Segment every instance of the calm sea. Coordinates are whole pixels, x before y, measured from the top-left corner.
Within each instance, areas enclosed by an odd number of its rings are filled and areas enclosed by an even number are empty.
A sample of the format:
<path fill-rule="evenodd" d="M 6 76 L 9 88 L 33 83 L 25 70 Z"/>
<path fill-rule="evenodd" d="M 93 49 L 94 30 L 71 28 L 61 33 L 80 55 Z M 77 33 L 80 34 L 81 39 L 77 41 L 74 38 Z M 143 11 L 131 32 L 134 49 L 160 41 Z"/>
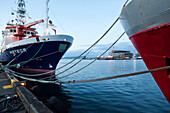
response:
<path fill-rule="evenodd" d="M 170 106 L 152 77 L 151 74 L 143 74 L 136 76 L 130 77 L 111 80 L 101 81 L 91 83 L 71 84 L 64 84 L 62 85 L 59 93 L 57 94 L 60 100 L 62 100 L 67 107 L 70 113 L 114 113 L 112 112 L 119 113 L 132 113 L 136 112 L 143 113 L 166 113 L 170 112 Z M 71 76 L 61 79 L 61 81 L 74 80 L 83 80 L 95 78 L 106 77 L 123 74 L 147 70 L 146 66 L 142 60 L 99 60 L 87 68 Z M 92 60 L 83 60 L 79 65 L 60 76 L 68 74 L 82 67 Z M 62 59 L 57 67 L 59 67 L 71 60 Z M 58 73 L 59 71 L 55 72 Z"/>

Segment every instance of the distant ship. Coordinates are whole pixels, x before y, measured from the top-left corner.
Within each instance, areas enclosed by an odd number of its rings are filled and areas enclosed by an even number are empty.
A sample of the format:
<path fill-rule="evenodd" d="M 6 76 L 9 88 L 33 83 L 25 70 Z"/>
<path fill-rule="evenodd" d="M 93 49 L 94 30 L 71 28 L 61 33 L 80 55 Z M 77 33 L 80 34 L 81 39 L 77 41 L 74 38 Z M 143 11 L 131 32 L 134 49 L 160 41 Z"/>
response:
<path fill-rule="evenodd" d="M 120 19 L 121 23 L 130 39 L 133 44 L 143 59 L 148 69 L 152 69 L 161 67 L 170 66 L 170 14 L 170 0 L 131 0 L 126 4 L 128 5 L 124 6 L 120 15 Z M 161 70 L 163 71 L 152 72 L 152 75 L 160 88 L 168 101 L 170 104 L 170 70 Z"/>
<path fill-rule="evenodd" d="M 9 68 L 14 71 L 19 73 L 30 74 L 39 74 L 47 72 L 50 72 L 45 75 L 48 75 L 55 74 L 55 70 L 57 65 L 61 58 L 64 54 L 69 48 L 72 44 L 74 38 L 68 35 L 48 35 L 48 31 L 47 30 L 49 29 L 48 24 L 48 20 L 51 23 L 48 18 L 48 4 L 49 0 L 46 0 L 47 8 L 47 16 L 45 20 L 36 21 L 31 23 L 26 24 L 25 20 L 26 10 L 25 5 L 25 1 L 23 0 L 18 0 L 17 5 L 18 5 L 16 13 L 16 19 L 11 21 L 12 22 L 7 23 L 7 26 L 4 31 L 2 31 L 3 40 L 2 44 L 1 55 L 0 59 L 5 68 Z M 45 36 L 39 36 L 36 30 L 33 26 L 40 23 L 44 23 L 42 22 L 46 22 L 46 32 Z"/>

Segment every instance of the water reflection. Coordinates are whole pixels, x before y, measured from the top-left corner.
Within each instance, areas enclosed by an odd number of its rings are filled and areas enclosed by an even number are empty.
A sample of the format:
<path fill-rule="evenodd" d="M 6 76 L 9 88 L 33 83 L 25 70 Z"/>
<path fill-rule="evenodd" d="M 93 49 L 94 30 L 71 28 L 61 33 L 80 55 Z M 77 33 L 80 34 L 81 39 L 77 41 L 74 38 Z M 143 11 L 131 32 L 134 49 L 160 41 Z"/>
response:
<path fill-rule="evenodd" d="M 136 59 L 133 60 L 134 64 L 133 62 L 134 69 L 134 73 L 136 70 Z"/>
<path fill-rule="evenodd" d="M 126 63 L 125 65 L 126 61 L 127 60 L 123 60 L 123 70 L 126 70 Z"/>
<path fill-rule="evenodd" d="M 142 60 L 110 60 L 109 63 L 109 68 L 112 73 L 119 73 L 116 71 L 120 70 L 118 71 L 122 73 L 127 73 L 131 72 L 132 73 L 137 71 L 137 68 L 142 69 L 144 68 L 139 66 L 144 63 L 143 62 Z M 137 66 L 138 64 L 138 68 Z"/>
<path fill-rule="evenodd" d="M 110 60 L 109 63 L 109 68 L 111 72 L 115 74 L 119 74 L 128 73 L 129 71 L 134 72 L 134 70 L 132 66 L 133 65 L 134 65 L 132 60 Z"/>
<path fill-rule="evenodd" d="M 115 60 L 109 60 L 109 69 L 113 72 L 115 72 L 115 68 L 116 70 L 115 65 Z"/>

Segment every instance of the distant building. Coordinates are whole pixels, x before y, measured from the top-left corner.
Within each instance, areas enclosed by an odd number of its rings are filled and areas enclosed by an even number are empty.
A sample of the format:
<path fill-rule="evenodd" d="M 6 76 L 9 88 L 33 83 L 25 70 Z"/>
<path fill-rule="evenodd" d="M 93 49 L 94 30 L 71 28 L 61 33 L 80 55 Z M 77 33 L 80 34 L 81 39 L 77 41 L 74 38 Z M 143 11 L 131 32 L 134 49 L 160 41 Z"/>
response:
<path fill-rule="evenodd" d="M 139 55 L 141 54 L 135 54 L 134 57 L 134 59 L 141 59 L 143 58 Z"/>
<path fill-rule="evenodd" d="M 121 60 L 128 59 L 132 59 L 133 55 L 134 54 L 129 51 L 119 50 L 111 50 L 113 51 L 109 51 L 108 54 L 109 55 L 103 56 L 97 59 L 104 60 Z"/>

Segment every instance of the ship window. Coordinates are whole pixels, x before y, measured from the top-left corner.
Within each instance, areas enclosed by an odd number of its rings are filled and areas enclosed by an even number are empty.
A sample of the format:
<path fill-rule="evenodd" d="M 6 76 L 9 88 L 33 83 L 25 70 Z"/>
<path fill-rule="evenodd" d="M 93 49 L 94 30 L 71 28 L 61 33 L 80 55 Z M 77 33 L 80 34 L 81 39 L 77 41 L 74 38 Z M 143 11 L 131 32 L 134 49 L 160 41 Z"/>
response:
<path fill-rule="evenodd" d="M 30 32 L 27 32 L 27 34 L 30 34 Z"/>
<path fill-rule="evenodd" d="M 13 32 L 12 28 L 11 30 L 10 28 L 10 32 Z"/>
<path fill-rule="evenodd" d="M 31 32 L 31 35 L 34 35 L 34 32 Z"/>
<path fill-rule="evenodd" d="M 16 29 L 14 29 L 14 32 L 16 32 Z"/>

